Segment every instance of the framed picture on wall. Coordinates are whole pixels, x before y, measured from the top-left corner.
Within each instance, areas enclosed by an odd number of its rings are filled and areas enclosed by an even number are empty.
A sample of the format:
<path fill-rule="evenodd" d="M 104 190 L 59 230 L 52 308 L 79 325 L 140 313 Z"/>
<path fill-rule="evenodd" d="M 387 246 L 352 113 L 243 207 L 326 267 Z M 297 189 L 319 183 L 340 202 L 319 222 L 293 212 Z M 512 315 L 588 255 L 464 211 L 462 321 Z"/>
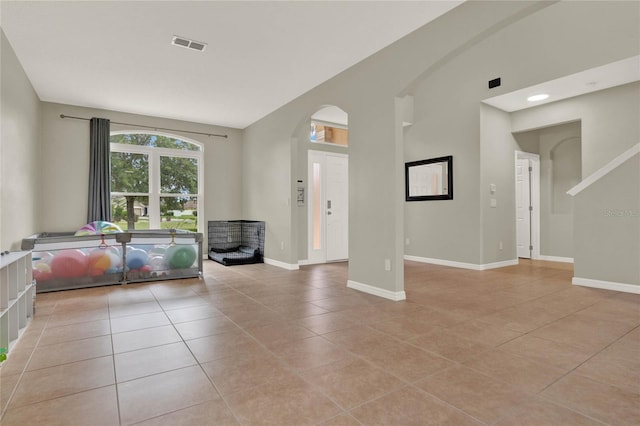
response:
<path fill-rule="evenodd" d="M 435 158 L 405 163 L 405 187 L 406 201 L 446 200 L 453 199 L 453 170 L 452 165 L 453 159 L 451 155 Z"/>

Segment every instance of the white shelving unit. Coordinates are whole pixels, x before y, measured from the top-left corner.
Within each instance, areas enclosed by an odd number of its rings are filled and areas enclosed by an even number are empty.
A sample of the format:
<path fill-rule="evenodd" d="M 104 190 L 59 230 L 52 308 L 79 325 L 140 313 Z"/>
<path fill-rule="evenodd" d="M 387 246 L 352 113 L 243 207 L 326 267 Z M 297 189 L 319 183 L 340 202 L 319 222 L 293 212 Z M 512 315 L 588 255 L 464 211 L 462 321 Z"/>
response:
<path fill-rule="evenodd" d="M 33 300 L 35 289 L 32 278 L 31 251 L 20 251 L 3 255 L 0 259 L 0 348 L 5 348 L 8 353 L 19 337 L 33 315 Z"/>

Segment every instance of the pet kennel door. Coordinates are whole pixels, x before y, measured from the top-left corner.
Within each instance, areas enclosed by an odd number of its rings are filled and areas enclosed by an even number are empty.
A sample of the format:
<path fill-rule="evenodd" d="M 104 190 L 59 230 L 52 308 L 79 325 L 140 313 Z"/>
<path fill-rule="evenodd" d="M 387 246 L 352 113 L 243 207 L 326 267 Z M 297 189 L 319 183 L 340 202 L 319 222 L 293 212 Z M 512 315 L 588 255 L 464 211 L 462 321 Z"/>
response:
<path fill-rule="evenodd" d="M 320 263 L 331 261 L 344 260 L 348 258 L 348 155 L 316 151 L 310 150 L 308 160 L 308 179 L 309 185 L 308 208 L 308 262 L 313 263 Z"/>

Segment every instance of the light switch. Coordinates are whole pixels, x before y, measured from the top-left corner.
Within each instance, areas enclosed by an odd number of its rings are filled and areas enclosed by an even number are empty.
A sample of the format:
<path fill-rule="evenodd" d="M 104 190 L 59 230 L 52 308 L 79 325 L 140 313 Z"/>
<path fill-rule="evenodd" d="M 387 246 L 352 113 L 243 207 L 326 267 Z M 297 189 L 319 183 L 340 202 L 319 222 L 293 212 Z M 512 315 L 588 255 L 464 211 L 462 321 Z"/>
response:
<path fill-rule="evenodd" d="M 491 198 L 490 201 L 490 207 L 492 208 L 496 208 L 497 206 L 497 200 L 495 198 Z"/>
<path fill-rule="evenodd" d="M 494 184 L 490 184 L 490 192 L 491 194 L 495 194 L 496 192 L 496 185 Z"/>

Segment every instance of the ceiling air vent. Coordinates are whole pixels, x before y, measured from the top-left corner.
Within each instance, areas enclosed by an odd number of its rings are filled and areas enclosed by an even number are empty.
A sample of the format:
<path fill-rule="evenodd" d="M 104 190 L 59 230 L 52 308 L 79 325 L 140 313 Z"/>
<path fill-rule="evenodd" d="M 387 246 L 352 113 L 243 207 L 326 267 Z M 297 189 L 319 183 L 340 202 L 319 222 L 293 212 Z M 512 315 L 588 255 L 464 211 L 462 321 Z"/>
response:
<path fill-rule="evenodd" d="M 182 37 L 178 36 L 173 36 L 172 43 L 174 45 L 194 50 L 200 51 L 204 51 L 207 45 L 206 43 L 199 42 Z"/>

